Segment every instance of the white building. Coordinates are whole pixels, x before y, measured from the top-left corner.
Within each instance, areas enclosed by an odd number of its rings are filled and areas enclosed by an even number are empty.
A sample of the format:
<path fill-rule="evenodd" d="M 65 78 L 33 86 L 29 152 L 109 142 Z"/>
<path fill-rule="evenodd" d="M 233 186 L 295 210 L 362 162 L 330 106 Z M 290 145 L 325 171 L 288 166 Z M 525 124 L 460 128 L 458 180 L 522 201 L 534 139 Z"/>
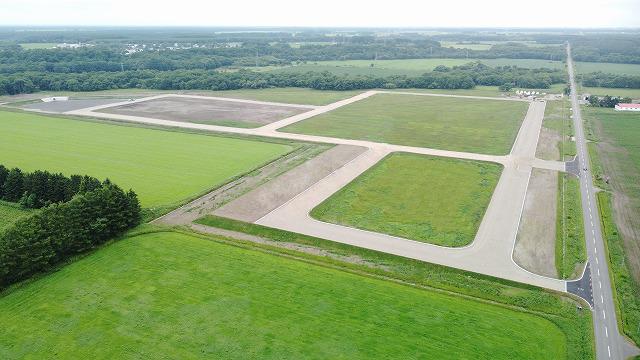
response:
<path fill-rule="evenodd" d="M 640 104 L 630 103 L 620 103 L 616 105 L 615 106 L 615 110 L 618 111 L 640 111 Z"/>

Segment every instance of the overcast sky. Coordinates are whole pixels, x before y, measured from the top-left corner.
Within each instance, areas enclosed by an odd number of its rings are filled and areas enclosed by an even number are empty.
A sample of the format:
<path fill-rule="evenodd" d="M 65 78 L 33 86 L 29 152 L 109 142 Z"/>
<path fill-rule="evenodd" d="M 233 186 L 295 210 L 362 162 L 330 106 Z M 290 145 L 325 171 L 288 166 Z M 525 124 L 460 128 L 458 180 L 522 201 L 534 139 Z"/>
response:
<path fill-rule="evenodd" d="M 325 0 L 306 1 L 302 0 L 186 0 L 174 1 L 152 0 L 0 0 L 0 25 L 127 25 L 148 26 L 152 25 L 183 26 L 282 26 L 417 27 L 640 27 L 640 0 L 533 0 L 525 1 L 507 0 L 403 0 L 381 1 Z"/>

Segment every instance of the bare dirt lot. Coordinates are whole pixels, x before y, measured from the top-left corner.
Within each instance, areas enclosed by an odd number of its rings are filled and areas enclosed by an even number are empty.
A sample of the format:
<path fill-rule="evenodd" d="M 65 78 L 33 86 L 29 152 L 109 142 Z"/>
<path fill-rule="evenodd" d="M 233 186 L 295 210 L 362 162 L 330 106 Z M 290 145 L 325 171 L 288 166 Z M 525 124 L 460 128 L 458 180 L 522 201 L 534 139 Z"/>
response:
<path fill-rule="evenodd" d="M 548 160 L 560 160 L 559 142 L 562 140 L 562 136 L 556 131 L 543 127 L 541 129 L 538 145 L 536 152 L 536 157 L 541 159 Z"/>
<path fill-rule="evenodd" d="M 243 196 L 229 203 L 214 211 L 214 215 L 225 217 L 248 222 L 254 222 L 281 205 L 285 203 L 308 188 L 315 183 L 358 156 L 366 150 L 365 148 L 347 145 L 338 145 L 275 179 L 249 192 Z"/>
<path fill-rule="evenodd" d="M 23 106 L 25 109 L 61 113 L 100 105 L 104 105 L 112 103 L 117 103 L 126 100 L 123 98 L 107 98 L 103 99 L 98 98 L 94 99 L 72 99 L 65 101 L 39 102 L 28 104 Z"/>
<path fill-rule="evenodd" d="M 555 264 L 555 251 L 557 204 L 558 172 L 547 170 L 533 169 L 526 195 L 525 203 L 513 256 L 517 264 L 534 273 L 555 278 L 558 276 Z"/>
<path fill-rule="evenodd" d="M 98 112 L 147 117 L 165 120 L 249 128 L 262 126 L 310 110 L 308 107 L 257 103 L 198 98 L 180 97 L 167 97 L 102 109 Z"/>

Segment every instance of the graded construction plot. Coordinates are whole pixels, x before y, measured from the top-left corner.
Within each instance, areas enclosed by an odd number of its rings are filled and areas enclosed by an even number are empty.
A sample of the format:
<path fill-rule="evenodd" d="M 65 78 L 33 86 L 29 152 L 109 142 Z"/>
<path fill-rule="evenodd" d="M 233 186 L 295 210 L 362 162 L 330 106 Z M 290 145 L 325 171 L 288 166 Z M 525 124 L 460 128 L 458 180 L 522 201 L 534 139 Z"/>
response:
<path fill-rule="evenodd" d="M 262 126 L 312 109 L 301 105 L 279 105 L 255 102 L 227 100 L 202 97 L 168 96 L 97 110 L 105 113 L 138 116 L 166 120 L 235 127 L 252 128 Z"/>
<path fill-rule="evenodd" d="M 501 166 L 494 164 L 394 152 L 342 189 L 312 210 L 311 215 L 318 220 L 387 234 L 413 240 L 451 247 L 463 246 L 472 243 L 501 172 Z"/>
<path fill-rule="evenodd" d="M 436 96 L 393 94 L 378 94 L 340 108 L 282 128 L 281 131 L 287 132 L 383 142 L 394 144 L 499 155 L 508 154 L 528 108 L 528 102 L 519 101 L 455 98 Z"/>
<path fill-rule="evenodd" d="M 225 205 L 213 212 L 215 215 L 248 222 L 254 222 L 294 197 L 334 171 L 355 158 L 366 150 L 366 148 L 347 145 L 338 145 L 333 148 L 300 165 L 277 178 L 253 190 L 239 198 Z"/>
<path fill-rule="evenodd" d="M 96 106 L 125 101 L 127 99 L 112 99 L 97 98 L 93 99 L 72 99 L 64 101 L 38 102 L 24 105 L 23 108 L 31 110 L 35 110 L 42 111 L 60 113 Z"/>
<path fill-rule="evenodd" d="M 555 278 L 558 276 L 556 269 L 556 217 L 558 181 L 558 175 L 555 171 L 539 169 L 533 169 L 530 178 L 514 250 L 513 257 L 517 264 L 529 271 L 542 275 Z"/>
<path fill-rule="evenodd" d="M 538 315 L 457 296 L 424 290 L 228 245 L 180 233 L 153 233 L 125 239 L 102 249 L 45 277 L 17 289 L 0 298 L 0 353 L 4 359 L 31 357 L 46 358 L 54 354 L 60 359 L 141 357 L 152 358 L 299 359 L 302 353 L 305 358 L 392 359 L 423 358 L 451 359 L 472 358 L 511 359 L 567 359 L 567 336 L 556 324 Z"/>
<path fill-rule="evenodd" d="M 291 151 L 292 147 L 288 145 L 238 139 L 105 124 L 38 115 L 32 113 L 0 112 L 0 162 L 9 167 L 19 167 L 28 171 L 42 169 L 67 174 L 87 174 L 103 179 L 107 177 L 125 189 L 132 188 L 137 192 L 143 207 L 173 206 L 189 198 L 196 196 L 233 178 Z"/>
<path fill-rule="evenodd" d="M 536 157 L 540 159 L 549 160 L 571 161 L 576 154 L 576 148 L 575 143 L 572 139 L 573 135 L 573 126 L 570 117 L 570 103 L 564 100 L 559 100 L 547 101 L 545 110 L 544 119 L 536 151 Z"/>
<path fill-rule="evenodd" d="M 0 232 L 11 225 L 17 220 L 28 215 L 35 210 L 30 210 L 21 208 L 18 204 L 8 203 L 9 202 L 0 201 Z"/>

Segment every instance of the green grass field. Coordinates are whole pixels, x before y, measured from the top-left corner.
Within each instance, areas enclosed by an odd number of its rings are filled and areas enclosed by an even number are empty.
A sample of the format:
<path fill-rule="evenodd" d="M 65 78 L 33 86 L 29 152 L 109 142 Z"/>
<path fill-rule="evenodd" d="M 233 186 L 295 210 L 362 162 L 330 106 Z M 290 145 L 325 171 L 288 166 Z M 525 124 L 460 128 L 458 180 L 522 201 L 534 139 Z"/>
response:
<path fill-rule="evenodd" d="M 637 241 L 637 235 L 640 231 L 640 160 L 640 113 L 626 112 L 617 112 L 611 109 L 583 107 L 583 114 L 588 126 L 589 138 L 598 142 L 589 147 L 596 184 L 607 190 L 598 194 L 598 202 L 602 219 L 603 230 L 608 248 L 608 253 L 618 309 L 622 330 L 640 345 L 640 329 L 638 325 L 640 317 L 640 264 L 638 260 L 640 253 L 640 246 Z M 608 185 L 602 180 L 607 177 L 611 178 Z M 624 219 L 623 223 L 618 221 Z"/>
<path fill-rule="evenodd" d="M 22 44 L 18 44 L 23 48 L 28 50 L 37 49 L 51 49 L 58 45 L 57 43 L 20 43 Z"/>
<path fill-rule="evenodd" d="M 595 72 L 600 71 L 606 73 L 618 74 L 625 75 L 640 75 L 640 64 L 630 64 L 608 63 L 582 62 L 576 62 L 576 70 L 578 74 L 582 74 Z"/>
<path fill-rule="evenodd" d="M 254 100 L 280 102 L 294 104 L 325 105 L 331 103 L 350 97 L 355 96 L 365 90 L 341 91 L 317 90 L 305 88 L 268 88 L 266 89 L 246 89 L 222 91 L 215 91 L 207 92 L 207 95 L 246 99 Z"/>
<path fill-rule="evenodd" d="M 272 67 L 265 71 L 284 72 L 306 72 L 310 71 L 317 72 L 327 71 L 339 75 L 370 75 L 386 77 L 387 76 L 397 75 L 418 76 L 424 73 L 432 70 L 439 65 L 444 65 L 449 67 L 461 65 L 474 61 L 480 61 L 490 66 L 502 66 L 513 65 L 526 68 L 543 68 L 560 69 L 564 68 L 564 64 L 560 61 L 553 61 L 533 59 L 463 59 L 411 59 L 389 60 L 353 60 L 323 61 L 311 62 L 294 66 Z"/>
<path fill-rule="evenodd" d="M 495 164 L 440 158 L 413 154 L 395 153 L 386 158 L 311 211 L 312 216 L 320 220 L 388 234 L 444 246 L 457 247 L 472 243 L 501 172 L 501 167 Z"/>
<path fill-rule="evenodd" d="M 37 281 L 19 288 L 0 298 L 0 356 L 5 359 L 55 357 L 61 359 L 96 358 L 176 358 L 275 359 L 304 357 L 322 359 L 421 358 L 566 359 L 567 341 L 561 330 L 550 321 L 538 316 L 495 305 L 419 289 L 226 245 L 179 233 L 154 233 L 126 239 L 106 247 Z"/>
<path fill-rule="evenodd" d="M 138 194 L 144 207 L 170 206 L 201 193 L 290 151 L 292 147 L 287 145 L 219 137 L 96 123 L 44 116 L 27 113 L 0 112 L 0 162 L 9 167 L 19 167 L 29 171 L 44 169 L 55 172 L 87 174 L 100 178 L 108 178 L 126 189 L 133 188 Z"/>
<path fill-rule="evenodd" d="M 559 174 L 558 189 L 557 225 L 556 230 L 556 267 L 558 275 L 563 279 L 576 278 L 580 276 L 587 258 L 584 234 L 584 227 L 582 215 L 581 198 L 578 179 L 572 175 L 566 174 Z"/>
<path fill-rule="evenodd" d="M 22 209 L 19 205 L 2 201 L 0 201 L 0 232 L 17 220 L 30 214 L 34 210 Z"/>
<path fill-rule="evenodd" d="M 581 94 L 587 94 L 604 96 L 606 95 L 624 97 L 629 97 L 633 99 L 640 99 L 640 89 L 613 88 L 590 87 L 586 87 L 582 86 L 580 90 Z"/>
<path fill-rule="evenodd" d="M 505 154 L 509 152 L 528 107 L 528 103 L 492 100 L 466 99 L 388 94 L 379 94 L 298 123 L 286 127 L 281 131 L 353 139 L 359 139 L 405 145 L 492 154 Z"/>

